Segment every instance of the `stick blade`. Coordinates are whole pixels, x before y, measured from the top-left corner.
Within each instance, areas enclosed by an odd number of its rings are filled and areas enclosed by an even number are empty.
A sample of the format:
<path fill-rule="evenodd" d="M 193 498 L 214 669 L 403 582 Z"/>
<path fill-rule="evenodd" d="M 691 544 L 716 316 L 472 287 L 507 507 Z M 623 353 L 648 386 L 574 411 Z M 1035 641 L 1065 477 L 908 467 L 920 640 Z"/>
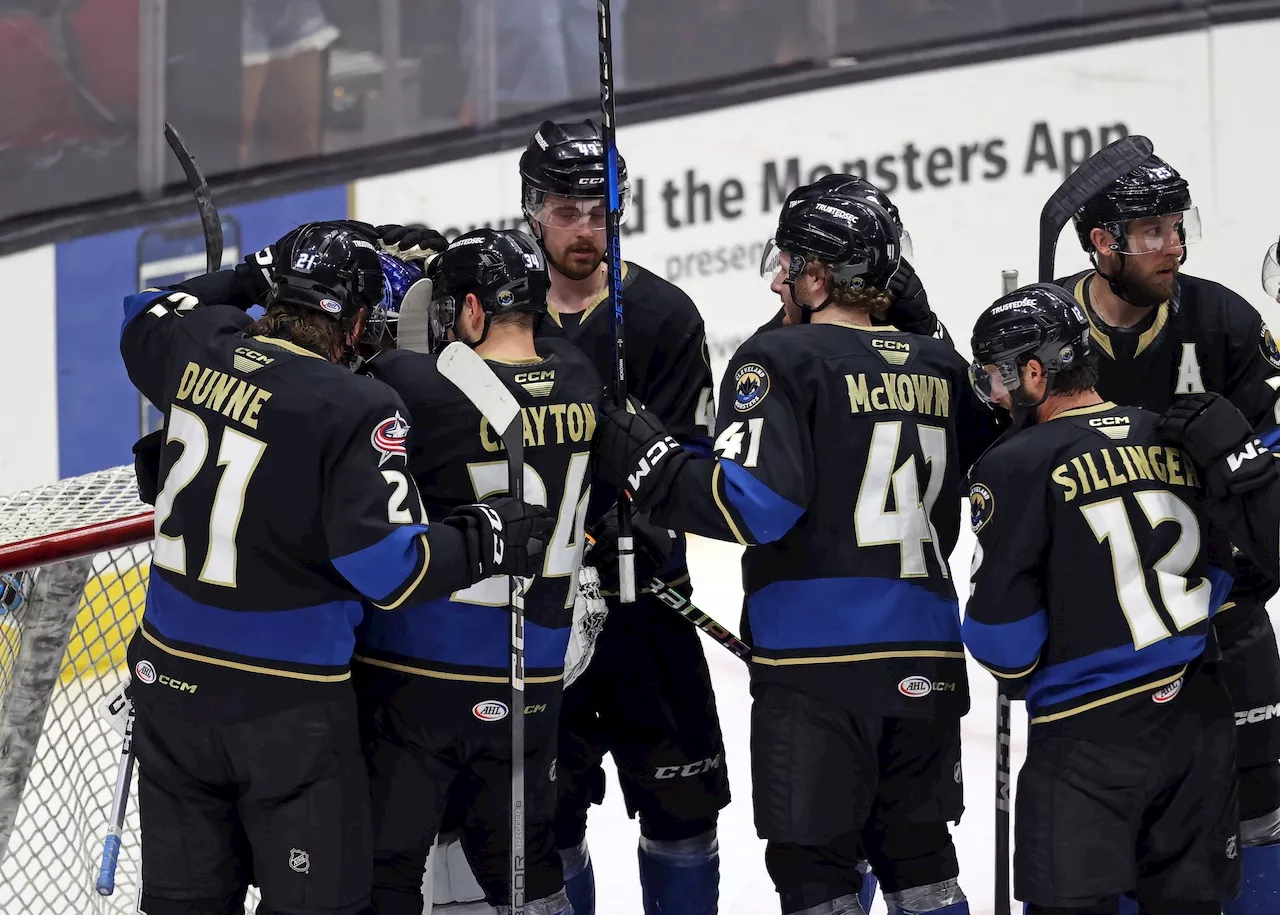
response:
<path fill-rule="evenodd" d="M 442 375 L 458 388 L 480 411 L 494 429 L 501 434 L 508 430 L 520 414 L 520 407 L 515 397 L 483 359 L 472 349 L 462 342 L 455 342 L 448 345 L 439 356 L 437 366 Z"/>
<path fill-rule="evenodd" d="M 406 292 L 400 306 L 396 334 L 396 348 L 418 353 L 431 353 L 430 316 L 430 307 L 433 296 L 433 282 L 425 277 L 416 281 Z"/>
<path fill-rule="evenodd" d="M 207 182 L 193 155 L 173 125 L 166 120 L 163 130 L 164 136 L 180 165 L 194 194 L 205 238 L 208 274 L 221 269 L 224 243 L 222 223 L 210 193 Z"/>
<path fill-rule="evenodd" d="M 1119 178 L 1138 167 L 1154 153 L 1154 146 L 1146 136 L 1134 135 L 1110 143 L 1095 153 L 1064 181 L 1043 206 L 1040 218 L 1040 251 L 1039 282 L 1052 282 L 1056 247 L 1059 235 L 1067 223 L 1083 205 Z"/>

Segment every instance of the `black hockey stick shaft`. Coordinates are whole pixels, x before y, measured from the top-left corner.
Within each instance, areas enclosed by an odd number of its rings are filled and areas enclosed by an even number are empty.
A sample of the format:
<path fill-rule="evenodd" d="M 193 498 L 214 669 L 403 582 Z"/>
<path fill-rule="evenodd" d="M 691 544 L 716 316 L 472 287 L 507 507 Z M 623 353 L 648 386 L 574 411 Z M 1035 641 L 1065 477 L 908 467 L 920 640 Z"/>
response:
<path fill-rule="evenodd" d="M 510 576 L 509 605 L 510 612 L 511 748 L 512 753 L 510 822 L 511 842 L 509 862 L 510 915 L 523 915 L 525 898 L 525 748 L 524 591 L 527 583 L 515 576 Z M 509 495 L 523 501 L 524 464 L 523 451 L 524 426 L 523 415 L 518 413 L 501 437 L 507 452 Z"/>
<path fill-rule="evenodd" d="M 625 329 L 622 293 L 622 263 L 620 249 L 621 189 L 619 185 L 618 157 L 616 136 L 611 8 L 610 0 L 597 0 L 602 137 L 606 156 L 606 195 L 607 199 L 606 232 L 609 301 L 613 315 L 614 341 L 614 395 L 617 406 L 625 410 L 627 402 L 627 377 L 625 355 Z M 619 517 L 618 555 L 619 563 L 619 598 L 622 603 L 634 603 L 636 594 L 631 508 L 630 500 L 624 489 L 618 493 Z"/>
<path fill-rule="evenodd" d="M 1010 885 L 1010 834 L 1011 820 L 1010 799 L 1011 775 L 1010 754 L 1011 732 L 1011 703 L 1002 686 L 998 685 L 996 733 L 995 871 L 994 915 L 1010 915 L 1011 908 Z"/>
<path fill-rule="evenodd" d="M 1112 142 L 1095 153 L 1064 181 L 1044 205 L 1040 218 L 1039 234 L 1040 252 L 1038 270 L 1039 282 L 1052 282 L 1054 278 L 1054 266 L 1057 242 L 1062 230 L 1075 213 L 1093 197 L 1105 189 L 1116 180 L 1139 166 L 1153 154 L 1153 144 L 1145 136 L 1135 135 Z"/>
<path fill-rule="evenodd" d="M 224 241 L 221 219 L 212 199 L 207 182 L 193 155 L 171 123 L 165 121 L 164 130 L 165 138 L 180 164 L 195 198 L 205 242 L 207 273 L 213 273 L 221 268 Z"/>
<path fill-rule="evenodd" d="M 673 588 L 655 576 L 648 583 L 645 590 L 651 593 L 694 625 L 745 662 L 750 663 L 751 657 L 751 648 Z"/>

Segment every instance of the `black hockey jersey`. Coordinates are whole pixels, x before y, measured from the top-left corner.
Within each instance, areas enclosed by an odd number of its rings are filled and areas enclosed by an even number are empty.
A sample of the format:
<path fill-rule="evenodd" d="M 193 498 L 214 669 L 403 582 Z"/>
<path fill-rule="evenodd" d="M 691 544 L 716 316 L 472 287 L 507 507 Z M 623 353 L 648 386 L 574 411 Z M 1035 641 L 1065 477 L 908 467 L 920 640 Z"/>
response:
<path fill-rule="evenodd" d="M 963 360 L 943 341 L 884 328 L 813 324 L 767 331 L 751 338 L 735 353 L 722 383 L 714 460 L 692 460 L 682 465 L 670 495 L 651 515 L 669 527 L 750 545 L 743 558 L 746 617 L 743 626 L 753 644 L 753 679 L 782 682 L 874 715 L 963 714 L 968 698 L 957 598 L 946 561 L 957 540 L 963 470 L 996 437 L 995 415 L 972 396 Z"/>
<path fill-rule="evenodd" d="M 1008 435 L 983 455 L 970 474 L 971 525 L 978 538 L 963 631 L 969 653 L 998 677 L 1023 685 L 1032 726 L 1114 742 L 1139 737 L 1144 724 L 1160 720 L 1163 707 L 1175 701 L 1186 673 L 1204 654 L 1210 619 L 1224 600 L 1232 579 L 1222 568 L 1228 557 L 1210 559 L 1208 545 L 1221 539 L 1211 534 L 1197 470 L 1185 452 L 1162 441 L 1155 432 L 1155 414 L 1106 402 L 1063 412 L 1050 420 Z"/>
<path fill-rule="evenodd" d="M 429 530 L 416 487 L 407 473 L 408 413 L 395 391 L 284 340 L 244 335 L 250 320 L 240 309 L 216 304 L 202 306 L 188 293 L 150 291 L 127 297 L 120 349 L 131 380 L 142 394 L 165 411 L 165 437 L 155 515 L 156 536 L 142 635 L 161 650 L 228 668 L 278 674 L 294 679 L 345 680 L 364 597 L 388 611 L 435 593 L 446 593 L 471 581 L 460 533 L 443 526 Z"/>
<path fill-rule="evenodd" d="M 1131 328 L 1112 328 L 1102 321 L 1091 305 L 1091 284 L 1103 281 L 1090 271 L 1055 282 L 1069 290 L 1084 307 L 1099 360 L 1100 379 L 1097 388 L 1100 395 L 1119 404 L 1138 406 L 1161 414 L 1169 407 L 1175 394 L 1207 391 L 1225 394 L 1258 430 L 1269 430 L 1279 422 L 1277 399 L 1280 388 L 1280 352 L 1259 314 L 1246 300 L 1218 283 L 1180 273 L 1172 300 L 1152 308 L 1150 316 Z"/>
<path fill-rule="evenodd" d="M 604 386 L 582 351 L 558 338 L 536 341 L 540 358 L 526 363 L 489 362 L 520 402 L 524 420 L 525 500 L 550 507 L 556 514 L 555 532 L 546 549 L 543 568 L 525 595 L 525 663 L 530 689 L 560 682 L 569 638 L 588 498 L 590 449 Z M 458 506 L 508 492 L 507 461 L 498 430 L 492 430 L 475 406 L 437 370 L 437 357 L 393 350 L 377 355 L 366 370 L 401 394 L 416 430 L 410 445 L 408 464 L 432 516 L 443 515 Z M 504 683 L 509 664 L 508 577 L 495 576 L 454 593 L 395 614 L 372 613 L 359 635 L 358 660 L 453 683 Z"/>

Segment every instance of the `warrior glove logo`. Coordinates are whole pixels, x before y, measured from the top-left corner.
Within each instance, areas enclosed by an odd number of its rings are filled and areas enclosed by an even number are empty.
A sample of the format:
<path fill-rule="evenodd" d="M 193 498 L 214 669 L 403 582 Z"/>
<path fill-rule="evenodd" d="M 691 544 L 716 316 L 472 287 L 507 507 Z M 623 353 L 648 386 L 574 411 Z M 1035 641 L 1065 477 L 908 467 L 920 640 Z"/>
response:
<path fill-rule="evenodd" d="M 972 532 L 976 534 L 989 522 L 994 513 L 994 497 L 988 487 L 980 483 L 974 483 L 971 487 L 969 495 Z"/>
<path fill-rule="evenodd" d="M 374 429 L 371 435 L 371 444 L 380 455 L 379 467 L 395 456 L 406 457 L 407 453 L 407 438 L 409 431 L 409 425 L 397 411 L 394 416 L 381 421 Z"/>
<path fill-rule="evenodd" d="M 740 412 L 748 411 L 760 403 L 768 393 L 770 384 L 768 373 L 761 365 L 754 363 L 748 363 L 739 368 L 735 374 L 735 394 L 734 409 Z"/>

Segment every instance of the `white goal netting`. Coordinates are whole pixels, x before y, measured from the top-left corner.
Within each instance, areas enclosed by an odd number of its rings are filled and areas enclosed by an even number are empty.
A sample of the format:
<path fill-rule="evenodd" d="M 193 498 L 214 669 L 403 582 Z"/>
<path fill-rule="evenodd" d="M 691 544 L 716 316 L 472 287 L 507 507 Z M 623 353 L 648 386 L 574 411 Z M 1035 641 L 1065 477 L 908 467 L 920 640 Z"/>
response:
<path fill-rule="evenodd" d="M 126 677 L 125 650 L 143 612 L 151 551 L 152 513 L 137 497 L 133 467 L 119 467 L 0 498 L 0 573 L 22 572 L 12 579 L 0 617 L 0 912 L 28 915 L 98 915 L 135 912 L 141 855 L 135 787 L 131 792 L 114 893 L 104 898 L 95 891 L 122 742 L 120 734 L 99 715 L 99 705 Z"/>

